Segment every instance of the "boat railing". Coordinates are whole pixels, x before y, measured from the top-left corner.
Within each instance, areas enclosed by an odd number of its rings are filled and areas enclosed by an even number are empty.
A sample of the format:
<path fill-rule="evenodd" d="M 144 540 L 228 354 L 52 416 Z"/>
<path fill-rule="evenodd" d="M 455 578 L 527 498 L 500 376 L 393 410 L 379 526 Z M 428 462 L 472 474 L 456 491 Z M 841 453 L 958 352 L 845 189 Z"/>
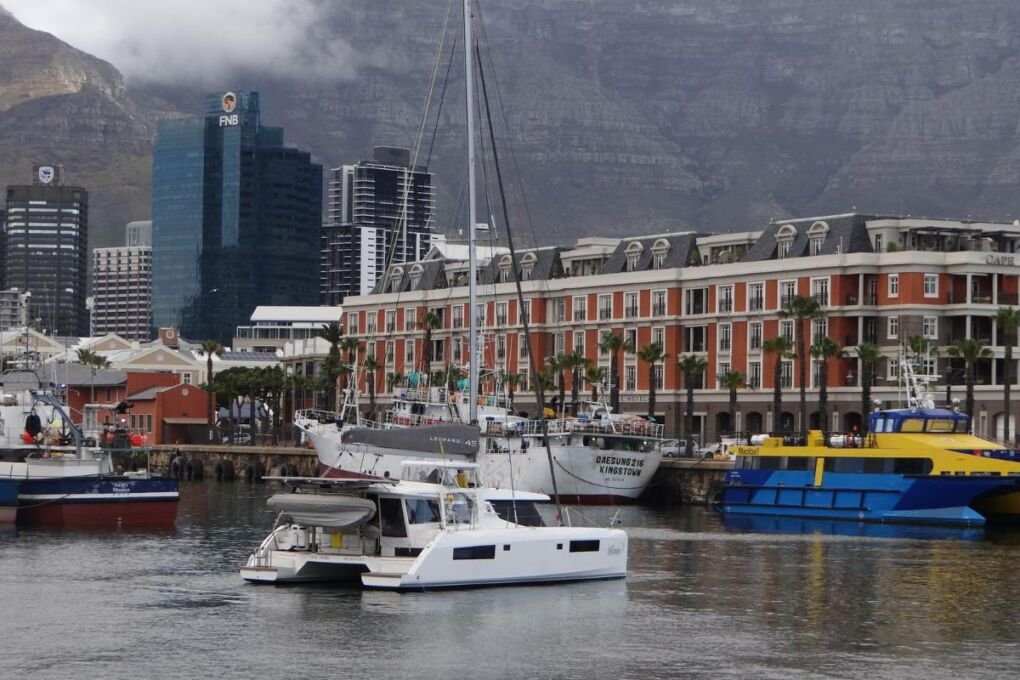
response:
<path fill-rule="evenodd" d="M 388 411 L 384 417 L 384 424 L 402 427 L 413 427 L 425 425 L 435 425 L 451 421 L 435 415 L 421 414 L 411 414 L 404 412 L 396 412 Z"/>
<path fill-rule="evenodd" d="M 609 419 L 567 418 L 546 421 L 548 434 L 557 435 L 577 433 L 588 434 L 629 436 L 663 439 L 664 425 L 638 419 L 611 420 Z M 542 435 L 542 420 L 529 420 L 506 429 L 526 435 Z"/>
<path fill-rule="evenodd" d="M 295 411 L 293 417 L 293 421 L 296 425 L 300 420 L 306 423 L 314 422 L 320 425 L 327 424 L 335 424 L 339 418 L 338 412 L 319 409 L 301 409 Z"/>
<path fill-rule="evenodd" d="M 846 433 L 826 433 L 824 440 L 824 445 L 828 448 L 838 449 L 849 448 L 873 448 L 877 447 L 877 440 L 874 433 L 844 432 Z"/>

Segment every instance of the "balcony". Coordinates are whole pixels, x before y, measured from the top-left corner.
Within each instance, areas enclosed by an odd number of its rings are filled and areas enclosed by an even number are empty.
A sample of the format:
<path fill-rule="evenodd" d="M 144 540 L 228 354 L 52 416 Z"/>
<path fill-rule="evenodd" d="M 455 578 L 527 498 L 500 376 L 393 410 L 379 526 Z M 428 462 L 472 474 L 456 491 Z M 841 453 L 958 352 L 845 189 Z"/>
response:
<path fill-rule="evenodd" d="M 764 297 L 753 297 L 749 299 L 749 311 L 760 311 L 764 309 Z"/>
<path fill-rule="evenodd" d="M 786 294 L 781 297 L 780 304 L 783 308 L 784 307 L 791 303 L 796 296 L 794 295 Z"/>
<path fill-rule="evenodd" d="M 856 295 L 848 295 L 845 300 L 845 304 L 849 306 L 856 305 L 858 304 L 858 299 Z"/>
<path fill-rule="evenodd" d="M 612 319 L 612 309 L 609 307 L 599 308 L 598 316 L 599 320 L 608 320 Z"/>
<path fill-rule="evenodd" d="M 655 303 L 652 308 L 652 314 L 655 316 L 664 316 L 666 313 L 666 305 L 663 301 L 662 303 Z"/>
<path fill-rule="evenodd" d="M 629 306 L 625 308 L 625 318 L 637 318 L 638 314 L 638 308 L 635 304 L 634 306 Z"/>
<path fill-rule="evenodd" d="M 733 306 L 733 302 L 731 298 L 724 298 L 719 300 L 718 309 L 719 313 L 727 313 L 732 312 Z"/>
<path fill-rule="evenodd" d="M 575 310 L 573 314 L 573 320 L 576 322 L 582 321 L 586 321 L 586 312 L 582 310 Z"/>
<path fill-rule="evenodd" d="M 818 306 L 823 308 L 829 306 L 829 295 L 826 293 L 817 293 L 812 295 L 812 300 L 819 305 Z"/>
<path fill-rule="evenodd" d="M 497 314 L 496 318 L 496 322 L 497 326 L 503 326 L 507 325 L 507 314 Z"/>

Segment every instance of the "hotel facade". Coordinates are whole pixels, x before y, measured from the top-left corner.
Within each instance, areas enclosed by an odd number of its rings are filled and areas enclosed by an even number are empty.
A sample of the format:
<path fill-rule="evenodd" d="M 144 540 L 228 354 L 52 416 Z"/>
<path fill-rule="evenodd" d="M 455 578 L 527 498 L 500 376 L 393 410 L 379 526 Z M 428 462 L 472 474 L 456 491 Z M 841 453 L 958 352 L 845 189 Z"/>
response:
<path fill-rule="evenodd" d="M 782 360 L 762 350 L 769 338 L 807 333 L 808 345 L 826 335 L 848 352 L 827 362 L 828 430 L 850 431 L 862 425 L 861 366 L 852 349 L 863 342 L 875 343 L 882 350 L 871 395 L 889 407 L 904 403 L 898 364 L 911 337 L 920 336 L 936 349 L 920 361 L 938 405 L 965 397 L 963 363 L 948 356 L 948 347 L 962 338 L 978 338 L 994 355 L 976 364 L 975 433 L 991 437 L 1001 436 L 1003 425 L 1004 334 L 995 327 L 994 316 L 1001 307 L 1017 305 L 1020 282 L 1020 224 L 848 214 L 774 222 L 761 231 L 721 234 L 672 233 L 624 238 L 581 238 L 576 244 L 519 251 L 516 260 L 500 252 L 478 265 L 478 309 L 483 370 L 525 374 L 515 396 L 518 409 L 534 412 L 535 397 L 527 377 L 531 372 L 512 268 L 520 276 L 533 349 L 542 359 L 577 350 L 609 372 L 611 357 L 599 348 L 605 333 L 623 334 L 635 348 L 660 342 L 669 357 L 651 368 L 633 351 L 621 352 L 619 383 L 622 411 L 647 414 L 650 381 L 656 381 L 656 415 L 675 436 L 683 436 L 687 394 L 677 358 L 694 353 L 706 359 L 707 368 L 695 387 L 695 435 L 710 443 L 726 432 L 761 432 L 799 428 L 800 357 Z M 376 393 L 385 395 L 387 375 L 423 369 L 430 355 L 429 371 L 467 363 L 467 262 L 447 259 L 434 250 L 420 262 L 391 266 L 372 294 L 346 298 L 343 317 L 346 333 L 360 338 L 381 367 L 375 371 Z M 782 304 L 796 295 L 813 297 L 824 311 L 824 318 L 802 322 L 781 317 Z M 817 408 L 820 364 L 809 357 L 805 367 L 809 426 L 819 426 Z M 729 392 L 718 379 L 729 370 L 745 374 L 748 386 L 739 390 L 736 413 L 729 413 Z M 773 374 L 778 359 L 783 390 L 782 413 L 772 414 Z M 426 353 L 421 320 L 431 310 L 441 320 Z M 571 377 L 564 375 L 568 402 Z M 580 394 L 590 393 L 590 386 L 582 382 Z"/>

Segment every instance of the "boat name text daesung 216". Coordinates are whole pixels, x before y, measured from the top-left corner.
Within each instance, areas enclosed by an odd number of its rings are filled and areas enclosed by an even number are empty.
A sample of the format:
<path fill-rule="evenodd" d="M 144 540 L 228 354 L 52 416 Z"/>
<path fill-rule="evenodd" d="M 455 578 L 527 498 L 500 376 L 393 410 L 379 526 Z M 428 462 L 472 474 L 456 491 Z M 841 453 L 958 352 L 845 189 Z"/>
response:
<path fill-rule="evenodd" d="M 625 476 L 641 476 L 644 463 L 643 459 L 628 458 L 613 456 L 596 456 L 596 463 L 599 467 L 599 472 L 605 474 Z"/>

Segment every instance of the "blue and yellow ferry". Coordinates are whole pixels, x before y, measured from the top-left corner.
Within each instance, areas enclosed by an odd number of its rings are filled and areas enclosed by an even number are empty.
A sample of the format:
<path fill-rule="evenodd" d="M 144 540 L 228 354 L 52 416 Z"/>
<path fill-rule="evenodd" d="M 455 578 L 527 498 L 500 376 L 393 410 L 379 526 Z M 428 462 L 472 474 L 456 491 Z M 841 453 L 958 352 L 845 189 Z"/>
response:
<path fill-rule="evenodd" d="M 731 447 L 736 466 L 727 475 L 720 499 L 723 513 L 735 515 L 758 515 L 887 522 L 980 525 L 988 521 L 1020 521 L 1020 459 L 1014 451 L 970 434 L 970 417 L 955 410 L 931 407 L 930 403 L 903 409 L 877 410 L 869 416 L 869 434 L 828 434 L 811 430 L 805 438 L 787 435 L 750 437 L 745 444 Z"/>

